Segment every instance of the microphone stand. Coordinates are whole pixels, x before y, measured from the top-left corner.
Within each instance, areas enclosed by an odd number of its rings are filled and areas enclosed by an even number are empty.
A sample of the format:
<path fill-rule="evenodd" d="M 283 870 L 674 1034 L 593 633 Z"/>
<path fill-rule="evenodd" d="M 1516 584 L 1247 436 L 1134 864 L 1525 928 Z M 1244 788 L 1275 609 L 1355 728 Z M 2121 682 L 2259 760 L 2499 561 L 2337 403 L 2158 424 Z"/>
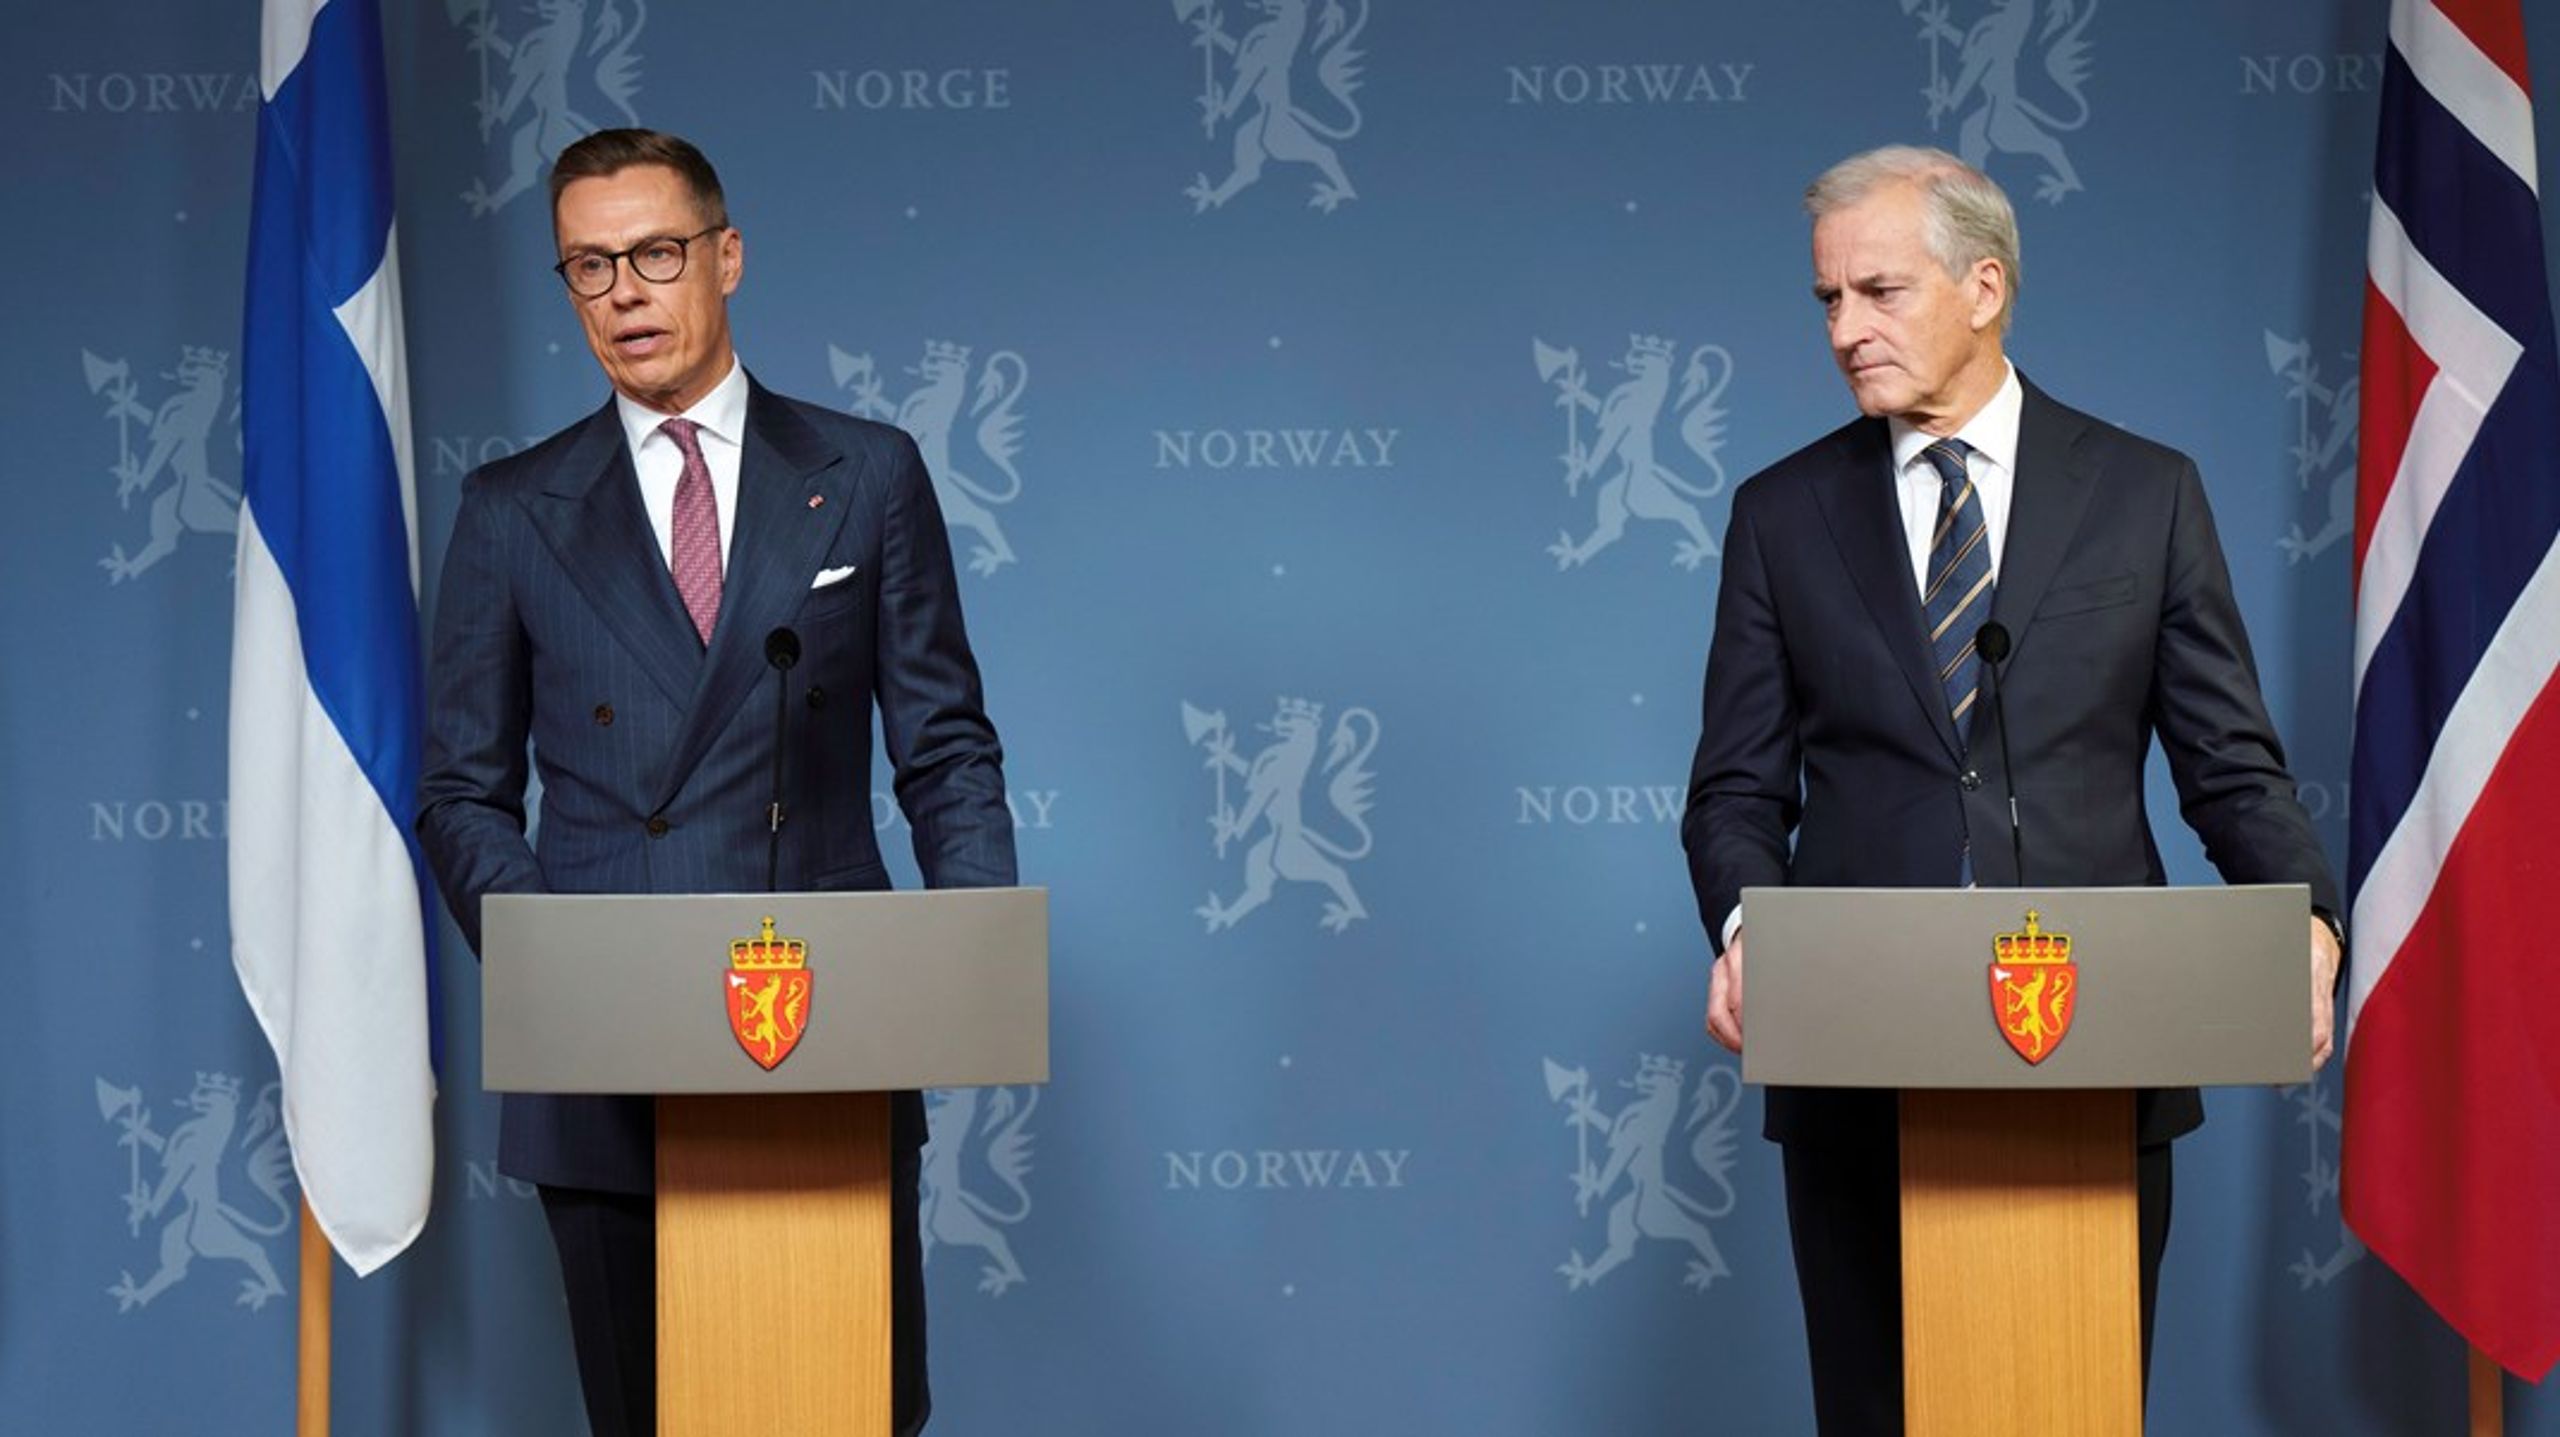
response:
<path fill-rule="evenodd" d="M 766 659 L 776 672 L 776 720 L 773 743 L 772 795 L 769 807 L 769 832 L 767 892 L 778 892 L 779 842 L 785 816 L 783 803 L 788 705 L 788 673 L 800 658 L 801 646 L 797 633 L 788 627 L 778 627 L 769 633 L 765 646 Z"/>
<path fill-rule="evenodd" d="M 2000 685 L 2000 670 L 2011 649 L 2011 640 L 2006 628 L 1995 620 L 1986 622 L 1977 633 L 1976 652 L 1982 660 L 1996 729 L 2010 824 L 2010 832 L 2016 887 L 2028 887 L 2023 865 L 2023 847 L 2020 816 Z"/>

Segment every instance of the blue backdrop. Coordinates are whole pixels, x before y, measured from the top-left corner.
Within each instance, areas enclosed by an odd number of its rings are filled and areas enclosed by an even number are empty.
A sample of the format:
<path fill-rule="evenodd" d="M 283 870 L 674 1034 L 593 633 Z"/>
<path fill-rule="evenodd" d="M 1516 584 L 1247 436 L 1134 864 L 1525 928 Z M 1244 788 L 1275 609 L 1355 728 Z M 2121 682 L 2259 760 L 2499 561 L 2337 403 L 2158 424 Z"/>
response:
<path fill-rule="evenodd" d="M 883 0 L 728 7 L 663 0 L 427 0 L 387 15 L 425 568 L 437 572 L 462 474 L 586 413 L 605 392 L 554 277 L 542 181 L 549 155 L 587 128 L 640 121 L 696 138 L 722 167 L 749 261 L 734 313 L 744 360 L 772 387 L 906 423 L 932 456 L 1014 789 L 1025 879 L 1054 890 L 1055 1082 L 941 1103 L 928 1189 L 938 1433 L 1660 1433 L 1809 1431 L 1798 1310 L 1759 1102 L 1700 1031 L 1707 962 L 1675 835 L 1731 487 L 1849 413 L 1809 293 L 1801 186 L 1832 159 L 1885 140 L 1936 142 L 1980 158 L 2019 201 L 2026 241 L 2015 355 L 2041 385 L 2199 458 L 2310 813 L 2343 850 L 2355 355 L 2383 4 L 1805 0 L 1793 4 L 1361 0 Z M 7 703 L 0 711 L 0 897 L 22 950 L 0 1065 L 0 1428 L 111 1433 L 282 1431 L 292 1402 L 291 1189 L 273 1183 L 272 1072 L 226 958 L 222 806 L 243 260 L 257 81 L 254 5 L 17 6 L 6 65 L 11 450 L 21 517 L 1 528 Z M 2151 1415 L 2167 1433 L 2448 1431 L 2460 1409 L 2460 1347 L 2339 1227 L 2335 1074 L 2304 1091 L 2219 1093 L 2182 1159 Z M 551 1434 L 580 1426 L 555 1267 L 531 1191 L 494 1173 L 496 1103 L 477 1086 L 477 970 L 449 936 L 436 1213 L 413 1255 L 337 1294 L 340 1431 Z M 1324 857 L 1318 878 L 1257 874 L 1253 846 L 1297 832 Z M 2560 59 L 2560 5 L 2528 14 L 2546 97 Z M 2511 1431 L 2560 1434 L 2560 1399 L 2519 1390 Z M 1647 456 L 1670 476 L 1629 507 L 1610 480 Z M 2171 819 L 2172 876 L 2210 877 Z M 1600 1184 L 1613 1130 L 1639 1160 Z"/>

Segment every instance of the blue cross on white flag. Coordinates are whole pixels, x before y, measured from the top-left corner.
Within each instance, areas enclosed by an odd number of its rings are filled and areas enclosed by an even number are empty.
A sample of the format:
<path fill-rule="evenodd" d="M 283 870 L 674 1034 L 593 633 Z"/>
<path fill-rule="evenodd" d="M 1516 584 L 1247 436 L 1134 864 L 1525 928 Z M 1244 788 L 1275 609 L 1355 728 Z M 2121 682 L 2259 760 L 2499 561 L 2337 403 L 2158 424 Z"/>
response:
<path fill-rule="evenodd" d="M 304 1196 L 333 1246 L 360 1276 L 398 1255 L 424 1227 L 433 1172 L 428 908 L 412 829 L 423 704 L 416 599 L 415 514 L 380 22 L 376 0 L 267 0 L 263 20 L 260 112 L 244 339 L 243 458 L 230 723 L 230 897 L 235 968 L 282 1072 L 285 1119 Z"/>

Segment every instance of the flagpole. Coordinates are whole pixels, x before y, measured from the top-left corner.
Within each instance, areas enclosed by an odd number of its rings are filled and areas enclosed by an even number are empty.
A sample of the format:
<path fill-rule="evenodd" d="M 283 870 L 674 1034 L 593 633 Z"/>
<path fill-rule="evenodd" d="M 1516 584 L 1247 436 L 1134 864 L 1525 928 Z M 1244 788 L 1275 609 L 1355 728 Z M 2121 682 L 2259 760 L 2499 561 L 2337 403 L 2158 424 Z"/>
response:
<path fill-rule="evenodd" d="M 319 1225 L 306 1197 L 300 1207 L 298 1338 L 298 1370 L 296 1394 L 296 1437 L 329 1437 L 330 1411 L 332 1249 Z"/>
<path fill-rule="evenodd" d="M 2504 1437 L 2503 1410 L 2503 1372 L 2497 1363 L 2475 1345 L 2468 1349 L 2470 1437 Z"/>

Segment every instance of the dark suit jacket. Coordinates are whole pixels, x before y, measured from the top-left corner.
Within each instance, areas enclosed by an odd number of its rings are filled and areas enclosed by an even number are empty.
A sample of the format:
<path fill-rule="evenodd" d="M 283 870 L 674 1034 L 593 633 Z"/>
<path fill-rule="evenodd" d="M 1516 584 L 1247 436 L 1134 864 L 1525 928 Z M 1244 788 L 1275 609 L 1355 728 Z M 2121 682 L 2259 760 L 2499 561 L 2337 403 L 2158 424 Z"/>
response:
<path fill-rule="evenodd" d="M 458 925 L 477 949 L 482 895 L 495 892 L 628 893 L 751 892 L 765 889 L 777 681 L 763 654 L 767 633 L 787 623 L 804 648 L 790 677 L 780 889 L 886 889 L 871 809 L 871 711 L 876 699 L 897 792 L 929 887 L 1006 886 L 1016 877 L 998 740 L 985 714 L 942 519 L 916 447 L 904 432 L 777 396 L 751 381 L 736 510 L 720 616 L 707 652 L 696 636 L 645 514 L 625 436 L 613 403 L 544 442 L 467 478 L 438 599 L 418 834 Z M 643 1098 L 507 1096 L 503 1108 L 500 1167 L 520 1179 L 641 1193 L 652 1188 L 653 1110 Z M 528 738 L 542 784 L 537 844 L 524 831 Z M 922 1143 L 922 1107 L 910 1093 L 894 1109 L 900 1138 Z M 813 590 L 819 572 L 849 567 L 851 576 Z"/>
<path fill-rule="evenodd" d="M 2166 881 L 2145 810 L 2143 768 L 2155 734 L 2164 748 L 2186 818 L 2226 881 L 2309 883 L 2315 905 L 2336 910 L 2337 891 L 2264 709 L 2246 636 L 2196 468 L 2185 456 L 2067 408 L 2025 384 L 2014 496 L 1992 614 L 2014 637 L 2001 681 L 2028 874 L 2039 885 L 2157 885 Z M 1978 707 L 1968 749 L 1953 727 L 1931 659 L 1898 506 L 1886 422 L 1861 418 L 1748 480 L 1734 498 L 1683 837 L 1702 917 L 1715 937 L 1745 885 L 1953 886 L 1967 832 L 1978 883 L 2015 885 L 1995 714 Z M 1890 1094 L 1776 1088 L 1768 1094 L 1766 1134 L 1783 1142 L 1838 1132 L 1880 1138 L 1894 1129 Z M 2201 1122 L 2201 1103 L 2192 1089 L 2145 1096 L 2137 1122 L 2144 1140 L 2164 1140 Z"/>

